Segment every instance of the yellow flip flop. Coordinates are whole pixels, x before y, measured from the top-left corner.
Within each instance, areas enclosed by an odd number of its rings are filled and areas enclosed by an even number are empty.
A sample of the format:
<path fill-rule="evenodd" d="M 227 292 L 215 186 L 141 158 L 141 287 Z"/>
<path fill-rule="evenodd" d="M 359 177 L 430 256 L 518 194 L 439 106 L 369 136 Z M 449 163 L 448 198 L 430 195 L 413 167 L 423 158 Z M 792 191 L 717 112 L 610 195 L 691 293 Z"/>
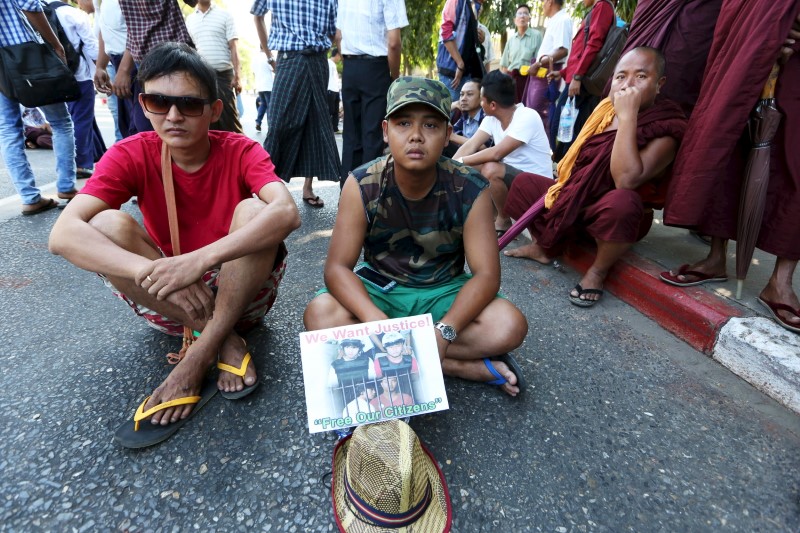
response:
<path fill-rule="evenodd" d="M 115 440 L 124 447 L 134 449 L 143 448 L 157 444 L 169 438 L 194 416 L 218 391 L 216 384 L 213 380 L 206 380 L 199 396 L 189 396 L 168 401 L 146 410 L 144 409 L 149 397 L 144 400 L 136 411 L 132 420 L 128 420 L 119 427 L 115 433 Z M 146 419 L 158 412 L 168 408 L 192 403 L 195 406 L 188 417 L 164 426 L 147 423 L 140 425 L 141 421 Z"/>
<path fill-rule="evenodd" d="M 244 379 L 248 366 L 252 359 L 251 355 L 248 351 L 243 358 L 241 365 L 238 368 L 219 361 L 216 366 L 220 370 L 228 372 L 238 376 Z M 220 394 L 225 398 L 231 400 L 240 399 L 252 393 L 259 384 L 260 382 L 257 376 L 256 382 L 250 386 L 245 386 L 245 388 L 240 391 L 227 392 L 220 390 Z"/>

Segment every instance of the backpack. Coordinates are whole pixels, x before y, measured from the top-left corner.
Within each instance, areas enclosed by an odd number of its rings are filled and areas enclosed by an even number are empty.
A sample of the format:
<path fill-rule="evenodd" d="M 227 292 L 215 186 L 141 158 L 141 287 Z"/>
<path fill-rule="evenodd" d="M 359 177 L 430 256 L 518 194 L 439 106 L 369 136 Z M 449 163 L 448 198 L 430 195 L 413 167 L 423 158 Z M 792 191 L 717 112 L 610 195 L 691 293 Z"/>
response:
<path fill-rule="evenodd" d="M 583 87 L 591 94 L 597 96 L 602 96 L 608 83 L 612 76 L 617 63 L 628 39 L 629 25 L 618 26 L 615 20 L 608 32 L 603 45 L 581 81 Z M 588 41 L 590 21 L 592 10 L 586 16 L 584 27 L 584 47 Z M 608 2 L 614 8 L 610 0 L 599 0 Z"/>
<path fill-rule="evenodd" d="M 56 13 L 57 9 L 69 5 L 60 1 L 55 1 L 49 4 L 41 0 L 41 2 L 44 14 L 59 41 L 62 45 L 64 49 L 68 67 L 74 74 L 79 69 L 84 43 L 81 41 L 77 51 L 70 41 Z"/>

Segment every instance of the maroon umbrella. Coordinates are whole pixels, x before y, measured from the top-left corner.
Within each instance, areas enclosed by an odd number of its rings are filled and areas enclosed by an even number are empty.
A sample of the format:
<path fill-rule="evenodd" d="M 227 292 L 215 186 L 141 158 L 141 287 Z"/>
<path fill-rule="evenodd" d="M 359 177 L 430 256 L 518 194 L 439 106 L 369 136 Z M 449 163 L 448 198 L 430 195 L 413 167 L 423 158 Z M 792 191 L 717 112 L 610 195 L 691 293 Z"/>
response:
<path fill-rule="evenodd" d="M 769 177 L 771 142 L 774 137 L 781 119 L 781 114 L 776 105 L 774 95 L 779 69 L 777 63 L 773 67 L 758 103 L 751 115 L 749 127 L 753 146 L 749 153 L 741 195 L 737 231 L 736 261 L 737 299 L 741 297 L 742 286 L 750 265 L 761 226 L 766 199 L 766 195 Z"/>
<path fill-rule="evenodd" d="M 547 195 L 543 195 L 540 199 L 535 202 L 520 218 L 516 220 L 512 226 L 499 238 L 498 243 L 499 249 L 501 250 L 511 242 L 518 235 L 524 230 L 531 220 L 543 211 L 544 207 L 545 197 Z"/>

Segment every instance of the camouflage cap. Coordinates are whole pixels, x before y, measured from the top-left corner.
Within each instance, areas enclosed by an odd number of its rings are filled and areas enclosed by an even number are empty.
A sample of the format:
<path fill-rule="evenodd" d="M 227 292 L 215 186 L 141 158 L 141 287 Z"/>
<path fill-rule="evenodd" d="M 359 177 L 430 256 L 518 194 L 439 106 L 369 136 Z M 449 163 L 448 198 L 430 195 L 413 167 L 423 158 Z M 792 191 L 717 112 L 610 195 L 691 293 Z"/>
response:
<path fill-rule="evenodd" d="M 449 121 L 450 117 L 451 98 L 450 93 L 446 86 L 440 81 L 419 77 L 400 77 L 393 82 L 388 90 L 387 97 L 387 103 L 386 118 L 400 109 L 410 104 L 419 103 L 425 104 L 433 108 Z"/>

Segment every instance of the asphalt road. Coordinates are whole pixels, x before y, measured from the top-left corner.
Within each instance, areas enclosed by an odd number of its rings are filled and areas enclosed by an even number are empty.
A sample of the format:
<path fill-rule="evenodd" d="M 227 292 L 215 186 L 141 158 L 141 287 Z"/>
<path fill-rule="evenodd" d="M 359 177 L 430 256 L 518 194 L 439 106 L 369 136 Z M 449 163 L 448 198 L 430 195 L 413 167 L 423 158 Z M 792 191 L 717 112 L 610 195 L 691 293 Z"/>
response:
<path fill-rule="evenodd" d="M 275 308 L 248 340 L 264 383 L 253 395 L 236 403 L 217 396 L 168 442 L 139 452 L 122 449 L 112 441 L 113 432 L 170 370 L 162 355 L 178 348 L 179 341 L 152 331 L 93 276 L 46 252 L 47 235 L 59 212 L 0 219 L 0 531 L 335 531 L 329 493 L 320 479 L 331 469 L 332 434 L 308 435 L 299 354 L 302 311 L 319 286 L 339 188 L 320 185 L 316 190 L 328 204 L 322 211 L 300 204 L 303 226 L 288 239 L 289 265 Z M 503 290 L 530 320 L 530 333 L 518 353 L 530 388 L 513 400 L 489 386 L 446 378 L 450 411 L 412 418 L 411 424 L 443 467 L 454 505 L 455 532 L 542 531 L 560 533 L 598 531 L 800 531 L 800 418 L 608 294 L 600 306 L 586 310 L 569 305 L 566 296 L 578 275 L 503 257 Z M 300 180 L 290 186 L 299 203 Z"/>

